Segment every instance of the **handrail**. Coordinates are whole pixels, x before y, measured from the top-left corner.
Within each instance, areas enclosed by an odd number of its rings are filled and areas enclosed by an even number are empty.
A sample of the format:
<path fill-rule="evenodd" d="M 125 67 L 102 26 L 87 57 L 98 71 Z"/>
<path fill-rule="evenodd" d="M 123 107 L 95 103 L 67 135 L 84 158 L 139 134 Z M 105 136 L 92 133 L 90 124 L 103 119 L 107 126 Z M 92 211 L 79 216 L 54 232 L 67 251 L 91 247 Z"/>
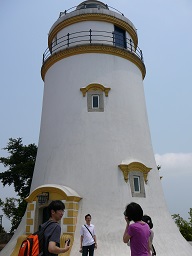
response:
<path fill-rule="evenodd" d="M 77 32 L 69 33 L 59 38 L 55 38 L 50 47 L 47 48 L 43 54 L 43 63 L 51 56 L 55 53 L 59 51 L 67 49 L 74 46 L 86 44 L 95 44 L 110 45 L 112 46 L 121 48 L 134 54 L 143 62 L 144 62 L 142 51 L 137 45 L 136 49 L 135 46 L 132 40 L 132 39 L 125 38 L 125 36 L 121 34 L 119 34 L 115 31 L 111 32 L 107 31 L 95 30 L 90 30 L 79 31 Z"/>
<path fill-rule="evenodd" d="M 115 8 L 108 5 L 109 8 L 116 11 L 123 16 L 124 16 L 124 14 L 120 12 L 120 11 Z"/>
<path fill-rule="evenodd" d="M 71 13 L 68 11 L 73 10 L 70 12 L 72 12 L 76 11 L 78 6 L 74 6 L 68 9 L 63 12 L 60 12 L 59 17 L 60 18 L 64 15 L 69 14 L 67 13 Z M 106 9 L 109 9 L 114 10 L 123 16 L 125 15 L 118 10 L 117 9 L 106 4 Z M 99 10 L 99 7 L 98 8 Z"/>

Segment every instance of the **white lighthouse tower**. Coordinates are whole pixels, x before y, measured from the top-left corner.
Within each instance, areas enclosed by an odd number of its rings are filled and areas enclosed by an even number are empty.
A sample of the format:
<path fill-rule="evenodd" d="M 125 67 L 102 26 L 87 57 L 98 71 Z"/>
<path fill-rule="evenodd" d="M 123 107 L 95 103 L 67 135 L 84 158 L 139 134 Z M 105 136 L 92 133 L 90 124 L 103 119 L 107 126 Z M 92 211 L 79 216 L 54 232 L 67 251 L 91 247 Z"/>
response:
<path fill-rule="evenodd" d="M 43 63 L 41 72 L 44 83 L 44 93 L 41 126 L 36 164 L 33 179 L 30 195 L 27 199 L 28 204 L 25 216 L 10 244 L 0 254 L 13 256 L 17 255 L 19 245 L 26 235 L 35 231 L 39 225 L 46 220 L 46 208 L 50 201 L 57 199 L 62 200 L 66 206 L 65 215 L 61 221 L 62 232 L 61 239 L 61 245 L 68 236 L 72 242 L 71 250 L 64 255 L 75 256 L 79 254 L 80 238 L 80 228 L 84 221 L 84 216 L 89 212 L 92 216 L 92 220 L 96 227 L 98 248 L 95 254 L 99 256 L 118 256 L 129 255 L 130 249 L 122 241 L 125 222 L 123 214 L 125 205 L 133 201 L 139 203 L 142 207 L 145 213 L 152 217 L 154 224 L 154 244 L 158 256 L 192 256 L 192 248 L 180 234 L 167 209 L 163 194 L 161 183 L 152 148 L 144 95 L 143 80 L 146 73 L 142 52 L 138 46 L 138 39 L 136 30 L 131 21 L 115 10 L 100 1 L 89 0 L 81 3 L 75 8 L 61 13 L 59 17 L 50 30 L 48 38 L 48 47 L 43 56 Z"/>

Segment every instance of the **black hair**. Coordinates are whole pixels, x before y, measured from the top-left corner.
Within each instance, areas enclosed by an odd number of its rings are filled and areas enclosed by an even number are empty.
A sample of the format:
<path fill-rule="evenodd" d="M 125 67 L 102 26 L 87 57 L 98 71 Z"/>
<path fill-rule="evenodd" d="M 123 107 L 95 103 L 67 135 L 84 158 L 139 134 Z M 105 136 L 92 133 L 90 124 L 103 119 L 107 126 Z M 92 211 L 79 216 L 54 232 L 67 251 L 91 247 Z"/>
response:
<path fill-rule="evenodd" d="M 150 229 L 154 228 L 153 227 L 153 225 L 151 217 L 147 215 L 145 215 L 142 217 L 142 221 L 143 221 L 149 225 Z"/>
<path fill-rule="evenodd" d="M 51 217 L 51 210 L 54 210 L 56 212 L 58 210 L 64 210 L 65 208 L 65 204 L 61 201 L 59 200 L 55 200 L 51 202 L 48 207 L 49 216 Z"/>
<path fill-rule="evenodd" d="M 124 215 L 129 219 L 127 220 L 131 221 L 133 220 L 134 222 L 139 221 L 141 221 L 143 216 L 143 211 L 140 205 L 134 202 L 131 202 L 131 203 L 127 205 L 125 210 Z"/>
<path fill-rule="evenodd" d="M 85 219 L 88 217 L 92 218 L 91 217 L 90 213 L 89 215 L 88 213 L 86 216 L 85 214 Z"/>

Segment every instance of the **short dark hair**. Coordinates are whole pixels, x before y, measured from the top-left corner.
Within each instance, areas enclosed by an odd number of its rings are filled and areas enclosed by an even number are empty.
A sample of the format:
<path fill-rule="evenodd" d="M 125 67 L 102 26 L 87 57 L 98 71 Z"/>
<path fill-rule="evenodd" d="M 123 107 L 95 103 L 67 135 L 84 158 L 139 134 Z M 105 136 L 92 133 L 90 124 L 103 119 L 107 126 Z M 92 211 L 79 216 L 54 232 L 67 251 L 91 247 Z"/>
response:
<path fill-rule="evenodd" d="M 150 229 L 154 228 L 153 227 L 153 223 L 151 217 L 147 215 L 145 215 L 142 217 L 142 221 L 143 221 L 149 225 Z"/>
<path fill-rule="evenodd" d="M 131 221 L 133 220 L 134 222 L 139 221 L 141 221 L 143 216 L 143 211 L 140 205 L 134 202 L 131 202 L 131 203 L 127 205 L 125 210 L 124 215 L 129 219 L 127 220 Z"/>
<path fill-rule="evenodd" d="M 54 210 L 56 212 L 58 210 L 64 210 L 65 208 L 65 204 L 61 201 L 59 200 L 55 200 L 51 202 L 48 207 L 49 216 L 51 217 L 51 210 Z"/>
<path fill-rule="evenodd" d="M 85 219 L 88 217 L 92 218 L 91 217 L 90 213 L 89 215 L 88 213 L 86 216 L 85 214 Z"/>

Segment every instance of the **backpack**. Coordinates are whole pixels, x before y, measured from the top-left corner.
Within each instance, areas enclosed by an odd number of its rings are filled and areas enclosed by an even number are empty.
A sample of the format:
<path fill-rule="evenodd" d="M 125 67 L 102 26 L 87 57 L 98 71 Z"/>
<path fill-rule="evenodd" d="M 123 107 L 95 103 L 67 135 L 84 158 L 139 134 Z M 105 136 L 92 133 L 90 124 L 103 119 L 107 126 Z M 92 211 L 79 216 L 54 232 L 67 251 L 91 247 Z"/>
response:
<path fill-rule="evenodd" d="M 19 251 L 18 256 L 43 256 L 44 238 L 44 233 L 45 229 L 51 224 L 56 222 L 50 221 L 48 221 L 46 225 L 42 228 L 34 233 L 28 236 L 22 243 Z"/>

